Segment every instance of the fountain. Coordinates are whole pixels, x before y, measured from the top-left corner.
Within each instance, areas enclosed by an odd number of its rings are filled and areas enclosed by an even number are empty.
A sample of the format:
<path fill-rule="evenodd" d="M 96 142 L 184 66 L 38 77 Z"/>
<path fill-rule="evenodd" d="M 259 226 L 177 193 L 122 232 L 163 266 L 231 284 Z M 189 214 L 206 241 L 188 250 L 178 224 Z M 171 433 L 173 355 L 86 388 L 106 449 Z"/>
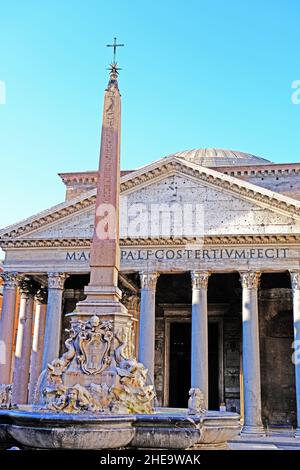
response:
<path fill-rule="evenodd" d="M 148 383 L 147 369 L 131 355 L 130 343 L 131 317 L 121 301 L 121 293 L 117 285 L 120 260 L 119 235 L 120 139 L 121 100 L 118 85 L 118 68 L 115 60 L 110 66 L 110 79 L 105 94 L 95 217 L 95 226 L 90 255 L 90 284 L 85 288 L 86 299 L 78 303 L 74 312 L 69 314 L 70 326 L 65 344 L 66 350 L 60 358 L 53 357 L 51 345 L 46 345 L 44 356 L 45 368 L 37 382 L 34 405 L 21 405 L 11 406 L 11 389 L 1 389 L 1 403 L 7 407 L 0 409 L 0 441 L 12 440 L 28 448 L 55 449 L 106 449 L 130 447 L 144 449 L 226 448 L 228 440 L 236 436 L 240 430 L 239 416 L 234 413 L 207 411 L 201 390 L 195 388 L 191 389 L 188 409 L 153 408 L 155 394 L 153 385 Z"/>
<path fill-rule="evenodd" d="M 187 410 L 167 408 L 153 408 L 154 389 L 152 385 L 147 385 L 147 369 L 134 358 L 125 355 L 126 343 L 113 332 L 113 325 L 111 321 L 101 321 L 100 317 L 95 315 L 86 321 L 72 320 L 69 336 L 65 343 L 66 351 L 60 358 L 54 359 L 42 373 L 37 384 L 35 400 L 35 405 L 20 405 L 13 409 L 0 409 L 0 440 L 12 438 L 21 445 L 31 448 L 54 449 L 102 449 L 126 447 L 159 449 L 214 448 L 226 449 L 227 440 L 236 436 L 240 429 L 239 418 L 236 413 L 214 412 L 205 410 L 202 392 L 194 388 L 190 390 L 190 397 Z M 10 391 L 7 391 L 6 400 L 10 398 Z"/>

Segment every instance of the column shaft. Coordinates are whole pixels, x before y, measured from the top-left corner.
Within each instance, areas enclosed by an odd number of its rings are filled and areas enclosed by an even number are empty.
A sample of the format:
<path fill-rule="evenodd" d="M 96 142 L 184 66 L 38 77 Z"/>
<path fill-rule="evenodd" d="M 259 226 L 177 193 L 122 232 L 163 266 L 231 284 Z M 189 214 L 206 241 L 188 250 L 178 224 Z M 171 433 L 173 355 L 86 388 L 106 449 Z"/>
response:
<path fill-rule="evenodd" d="M 293 311 L 294 333 L 294 345 L 295 351 L 299 352 L 300 344 L 300 272 L 291 272 L 291 278 L 293 297 Z M 296 395 L 297 421 L 296 437 L 300 437 L 300 359 L 299 354 L 294 354 L 295 373 Z"/>
<path fill-rule="evenodd" d="M 27 403 L 28 393 L 28 387 L 30 363 L 30 359 L 32 343 L 32 331 L 33 309 L 34 302 L 33 297 L 33 293 L 29 284 L 27 284 L 26 280 L 21 288 L 21 295 L 19 317 L 14 366 L 12 404 L 23 404 Z"/>
<path fill-rule="evenodd" d="M 44 338 L 46 318 L 46 309 L 47 307 L 44 299 L 40 297 L 34 299 L 36 300 L 34 320 L 34 325 L 32 347 L 30 363 L 30 370 L 29 393 L 29 403 L 33 403 L 36 384 L 39 377 L 42 371 L 42 363 L 44 344 Z"/>
<path fill-rule="evenodd" d="M 12 354 L 13 344 L 14 326 L 16 303 L 16 295 L 18 282 L 17 281 L 17 273 L 2 273 L 1 276 L 4 280 L 3 299 L 0 321 L 0 384 L 7 384 L 11 383 L 11 372 Z"/>
<path fill-rule="evenodd" d="M 42 368 L 45 369 L 49 363 L 59 356 L 61 332 L 62 310 L 62 299 L 64 282 L 66 277 L 65 273 L 48 273 L 48 298 L 46 318 L 45 335 L 43 359 Z"/>
<path fill-rule="evenodd" d="M 209 276 L 209 272 L 195 272 L 197 271 L 191 273 L 192 281 L 192 320 L 191 343 L 191 388 L 198 388 L 203 392 L 206 406 L 208 409 L 208 320 L 207 297 L 207 289 Z"/>
<path fill-rule="evenodd" d="M 259 327 L 258 312 L 258 297 L 259 273 L 255 272 L 246 272 L 241 274 L 241 280 L 243 288 L 242 301 L 243 342 L 243 374 L 244 396 L 244 421 L 243 434 L 250 434 L 263 435 L 264 431 L 261 418 L 261 390 L 260 367 Z"/>
<path fill-rule="evenodd" d="M 141 297 L 140 316 L 139 339 L 139 350 L 138 357 L 139 361 L 143 363 L 148 370 L 148 377 L 150 383 L 154 384 L 155 347 L 155 301 L 156 285 L 158 274 L 154 273 L 144 272 L 140 273 L 141 281 Z"/>

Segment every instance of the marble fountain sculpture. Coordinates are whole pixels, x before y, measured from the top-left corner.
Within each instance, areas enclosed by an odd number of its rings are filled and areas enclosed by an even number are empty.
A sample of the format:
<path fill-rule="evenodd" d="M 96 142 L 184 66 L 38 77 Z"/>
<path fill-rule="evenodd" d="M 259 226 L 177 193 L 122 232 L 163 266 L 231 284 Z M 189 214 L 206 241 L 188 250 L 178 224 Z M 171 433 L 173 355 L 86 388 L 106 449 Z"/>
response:
<path fill-rule="evenodd" d="M 206 411 L 202 392 L 197 387 L 190 390 L 189 409 L 153 408 L 155 392 L 147 377 L 147 368 L 133 357 L 131 352 L 130 335 L 132 319 L 121 300 L 121 293 L 118 287 L 118 277 L 120 261 L 119 230 L 120 150 L 121 99 L 118 86 L 118 68 L 115 62 L 110 66 L 110 79 L 105 93 L 95 214 L 95 229 L 91 245 L 90 262 L 90 283 L 85 289 L 86 299 L 78 303 L 74 312 L 68 315 L 70 322 L 65 351 L 59 359 L 53 355 L 53 344 L 46 344 L 43 360 L 45 367 L 37 382 L 34 405 L 11 405 L 11 387 L 4 384 L 0 390 L 0 442 L 13 440 L 27 448 L 56 449 L 105 449 L 126 447 L 160 449 L 213 448 L 226 448 L 227 441 L 237 435 L 240 430 L 239 416 L 233 413 Z"/>
<path fill-rule="evenodd" d="M 60 358 L 54 359 L 42 373 L 39 378 L 36 389 L 34 405 L 22 405 L 11 407 L 11 389 L 2 390 L 2 408 L 0 412 L 0 439 L 9 441 L 9 437 L 26 448 L 55 449 L 102 449 L 132 447 L 141 449 L 145 448 L 170 449 L 226 449 L 228 440 L 240 432 L 239 416 L 235 413 L 213 412 L 205 410 L 205 402 L 202 391 L 192 387 L 187 410 L 167 408 L 153 409 L 154 390 L 152 385 L 147 385 L 147 369 L 133 357 L 127 356 L 125 352 L 127 348 L 126 338 L 113 331 L 113 323 L 95 315 L 86 320 L 72 320 L 65 345 L 67 350 Z"/>

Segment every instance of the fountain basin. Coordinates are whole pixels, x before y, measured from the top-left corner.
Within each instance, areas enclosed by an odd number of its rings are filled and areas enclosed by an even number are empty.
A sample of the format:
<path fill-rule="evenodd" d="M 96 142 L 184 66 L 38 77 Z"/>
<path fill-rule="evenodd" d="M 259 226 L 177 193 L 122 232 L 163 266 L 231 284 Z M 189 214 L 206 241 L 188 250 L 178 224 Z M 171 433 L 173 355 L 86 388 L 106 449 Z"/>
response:
<path fill-rule="evenodd" d="M 186 409 L 159 408 L 152 414 L 112 415 L 97 413 L 81 413 L 75 414 L 50 412 L 37 409 L 31 406 L 25 405 L 20 410 L 0 410 L 0 430 L 5 438 L 18 443 L 28 448 L 51 449 L 78 449 L 97 450 L 129 447 L 139 449 L 227 449 L 227 441 L 237 436 L 240 432 L 240 426 L 239 415 L 234 413 L 208 411 L 204 414 L 195 416 L 188 415 Z"/>
<path fill-rule="evenodd" d="M 32 448 L 47 449 L 85 449 L 90 450 L 109 449 L 124 447 L 130 443 L 134 435 L 134 431 L 132 424 L 134 418 L 130 416 L 89 414 L 71 414 L 40 411 L 27 409 L 27 411 L 25 406 L 23 410 L 12 410 L 1 413 L 0 418 L 8 418 L 9 422 L 6 426 L 6 433 L 21 445 Z"/>
<path fill-rule="evenodd" d="M 230 412 L 225 412 L 207 411 L 200 421 L 201 437 L 194 447 L 196 449 L 224 449 L 228 449 L 228 441 L 238 436 L 241 430 L 240 417 L 238 414 Z"/>
<path fill-rule="evenodd" d="M 11 420 L 9 416 L 7 416 L 7 411 L 3 409 L 0 409 L 0 450 L 7 448 L 14 444 L 14 441 L 8 432 L 8 428 L 11 422 Z"/>
<path fill-rule="evenodd" d="M 186 409 L 158 408 L 155 414 L 149 415 L 137 415 L 136 421 L 132 424 L 135 428 L 135 435 L 129 446 L 139 448 L 178 449 L 227 449 L 227 441 L 239 435 L 241 428 L 239 414 L 227 412 L 207 411 L 204 415 L 196 416 L 188 415 Z"/>

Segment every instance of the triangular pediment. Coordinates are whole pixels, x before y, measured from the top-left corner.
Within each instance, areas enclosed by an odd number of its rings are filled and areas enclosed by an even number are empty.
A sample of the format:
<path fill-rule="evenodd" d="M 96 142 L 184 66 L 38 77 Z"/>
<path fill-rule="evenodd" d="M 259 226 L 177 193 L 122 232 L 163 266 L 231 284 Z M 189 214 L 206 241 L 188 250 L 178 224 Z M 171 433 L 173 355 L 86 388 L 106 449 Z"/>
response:
<path fill-rule="evenodd" d="M 122 195 L 126 198 L 128 230 L 123 230 L 122 234 L 123 238 L 130 237 L 165 237 L 226 235 L 241 234 L 267 234 L 300 233 L 300 220 L 270 205 L 222 187 L 209 181 L 198 179 L 177 171 L 155 181 Z M 125 224 L 121 224 L 122 229 L 126 228 Z"/>
<path fill-rule="evenodd" d="M 133 237 L 132 228 L 138 219 L 132 208 L 137 203 L 148 212 L 154 204 L 163 204 L 165 210 L 173 205 L 181 206 L 183 211 L 196 209 L 183 206 L 198 205 L 199 215 L 202 209 L 204 235 L 249 234 L 279 234 L 300 233 L 300 202 L 293 199 L 210 169 L 199 166 L 175 157 L 169 157 L 135 171 L 121 178 L 121 237 Z M 0 241 L 27 239 L 91 238 L 93 230 L 94 208 L 96 191 L 92 190 L 72 200 L 65 202 L 0 231 Z M 159 229 L 151 226 L 149 236 L 159 235 Z M 177 218 L 170 234 L 175 230 L 179 223 Z M 127 226 L 133 223 L 129 231 Z"/>

